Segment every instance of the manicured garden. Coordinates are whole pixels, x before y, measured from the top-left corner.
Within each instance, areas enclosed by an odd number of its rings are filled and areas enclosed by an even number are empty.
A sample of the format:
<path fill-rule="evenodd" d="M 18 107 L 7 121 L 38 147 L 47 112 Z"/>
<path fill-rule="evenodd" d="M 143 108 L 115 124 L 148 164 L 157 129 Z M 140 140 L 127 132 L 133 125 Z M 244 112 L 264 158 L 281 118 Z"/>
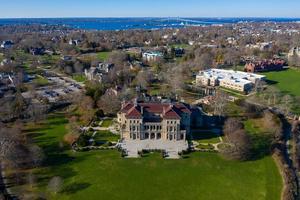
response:
<path fill-rule="evenodd" d="M 112 119 L 104 119 L 101 125 L 101 127 L 106 127 L 106 128 L 112 125 Z"/>
<path fill-rule="evenodd" d="M 43 147 L 47 155 L 44 168 L 36 170 L 39 179 L 39 185 L 32 190 L 39 192 L 45 192 L 47 199 L 131 199 L 140 199 L 170 199 L 174 200 L 179 199 L 204 199 L 208 200 L 221 199 L 227 200 L 242 199 L 262 199 L 279 200 L 282 186 L 282 180 L 276 166 L 271 157 L 266 157 L 259 160 L 247 162 L 238 162 L 225 160 L 215 153 L 192 153 L 179 160 L 166 160 L 162 159 L 160 154 L 146 154 L 142 159 L 125 159 L 121 158 L 120 153 L 115 150 L 82 152 L 76 153 L 69 150 L 61 145 L 61 140 L 66 132 L 65 125 L 67 122 L 63 116 L 57 115 L 45 123 L 27 131 L 41 147 Z M 62 191 L 56 195 L 52 193 L 46 192 L 48 181 L 54 176 L 61 176 L 64 182 Z"/>
<path fill-rule="evenodd" d="M 300 70 L 294 69 L 290 69 L 288 70 L 276 72 L 272 72 L 264 73 L 269 81 L 270 84 L 274 85 L 280 90 L 285 93 L 290 94 L 296 96 L 300 96 Z"/>

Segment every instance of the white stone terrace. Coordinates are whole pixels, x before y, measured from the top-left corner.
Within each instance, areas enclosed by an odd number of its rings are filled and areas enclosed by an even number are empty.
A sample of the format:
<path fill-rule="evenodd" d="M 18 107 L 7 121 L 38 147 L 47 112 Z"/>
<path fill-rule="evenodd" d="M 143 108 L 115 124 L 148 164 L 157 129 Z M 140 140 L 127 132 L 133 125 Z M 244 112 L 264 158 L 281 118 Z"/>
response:
<path fill-rule="evenodd" d="M 138 152 L 145 150 L 153 151 L 158 150 L 165 150 L 168 157 L 167 158 L 175 159 L 179 158 L 178 152 L 179 153 L 188 149 L 188 145 L 187 141 L 183 140 L 178 141 L 160 140 L 152 140 L 148 139 L 150 140 L 124 140 L 119 143 L 119 146 L 124 150 L 125 150 L 128 156 L 126 157 L 138 157 Z"/>

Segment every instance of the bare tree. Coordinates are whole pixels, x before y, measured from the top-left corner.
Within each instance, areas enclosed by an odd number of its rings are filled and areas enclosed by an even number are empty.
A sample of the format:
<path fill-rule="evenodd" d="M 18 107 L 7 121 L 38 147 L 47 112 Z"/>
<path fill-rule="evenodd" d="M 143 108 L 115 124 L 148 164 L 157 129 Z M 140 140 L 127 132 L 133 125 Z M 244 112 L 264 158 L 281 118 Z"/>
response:
<path fill-rule="evenodd" d="M 243 124 L 239 119 L 235 118 L 228 118 L 225 122 L 223 129 L 223 131 L 225 135 L 226 136 L 227 136 L 236 131 L 240 129 L 243 129 L 244 125 Z"/>
<path fill-rule="evenodd" d="M 292 96 L 288 95 L 286 95 L 282 97 L 281 102 L 281 106 L 285 114 L 287 114 L 291 111 L 293 100 Z"/>
<path fill-rule="evenodd" d="M 121 106 L 121 102 L 118 96 L 106 94 L 104 95 L 103 95 L 97 103 L 99 109 L 103 110 L 104 113 L 108 115 L 114 115 L 119 111 Z"/>
<path fill-rule="evenodd" d="M 228 103 L 227 98 L 228 100 L 228 95 L 223 92 L 219 91 L 220 92 L 217 92 L 215 99 L 213 103 L 214 113 L 214 115 L 216 115 L 220 117 L 223 115 L 224 115 L 225 110 L 226 106 Z"/>

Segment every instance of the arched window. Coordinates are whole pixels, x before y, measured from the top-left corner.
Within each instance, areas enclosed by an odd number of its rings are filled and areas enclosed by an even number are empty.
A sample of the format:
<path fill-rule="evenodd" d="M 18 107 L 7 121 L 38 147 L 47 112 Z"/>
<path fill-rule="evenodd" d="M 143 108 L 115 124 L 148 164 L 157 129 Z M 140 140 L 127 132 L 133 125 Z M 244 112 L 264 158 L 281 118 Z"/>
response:
<path fill-rule="evenodd" d="M 151 133 L 151 138 L 152 140 L 155 139 L 155 133 Z"/>
<path fill-rule="evenodd" d="M 157 139 L 161 139 L 161 133 L 157 133 Z"/>
<path fill-rule="evenodd" d="M 185 139 L 184 138 L 184 134 L 181 134 L 180 137 L 181 140 Z"/>
<path fill-rule="evenodd" d="M 149 133 L 145 133 L 145 139 L 149 139 Z"/>

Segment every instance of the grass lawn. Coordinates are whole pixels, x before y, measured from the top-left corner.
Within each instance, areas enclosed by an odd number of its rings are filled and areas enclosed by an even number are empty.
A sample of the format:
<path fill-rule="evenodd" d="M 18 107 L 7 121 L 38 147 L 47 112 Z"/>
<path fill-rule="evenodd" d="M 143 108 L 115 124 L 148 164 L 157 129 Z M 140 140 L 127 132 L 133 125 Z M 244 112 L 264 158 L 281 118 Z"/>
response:
<path fill-rule="evenodd" d="M 120 138 L 120 136 L 118 135 L 116 135 L 112 133 L 109 131 L 98 131 L 94 138 L 96 142 L 103 142 L 101 143 L 108 141 L 113 142 L 117 142 Z"/>
<path fill-rule="evenodd" d="M 101 52 L 97 53 L 97 58 L 102 61 L 106 61 L 108 59 L 109 55 L 111 52 Z"/>
<path fill-rule="evenodd" d="M 78 74 L 77 75 L 73 75 L 72 77 L 75 81 L 80 82 L 85 82 L 87 80 L 85 76 L 86 75 Z"/>
<path fill-rule="evenodd" d="M 183 44 L 177 43 L 179 44 L 172 44 L 171 47 L 176 48 L 185 48 L 185 49 L 190 47 L 190 45 L 188 44 L 181 43 Z"/>
<path fill-rule="evenodd" d="M 4 56 L 1 52 L 0 54 L 0 62 L 2 62 L 4 58 Z"/>
<path fill-rule="evenodd" d="M 273 84 L 279 89 L 283 92 L 296 96 L 300 96 L 300 70 L 294 69 L 290 69 L 288 70 L 276 72 L 272 72 L 264 73 L 269 81 L 270 84 Z"/>
<path fill-rule="evenodd" d="M 101 127 L 106 127 L 106 128 L 112 125 L 112 119 L 107 119 L 103 120 L 103 121 L 101 125 Z"/>
<path fill-rule="evenodd" d="M 244 120 L 244 124 L 246 132 L 249 134 L 252 140 L 253 144 L 253 150 L 252 148 L 253 153 L 257 156 L 261 156 L 268 155 L 270 150 L 270 145 L 272 142 L 273 133 L 272 135 L 273 130 L 271 130 L 266 127 L 265 127 L 264 123 L 262 119 L 249 119 L 245 121 Z"/>
<path fill-rule="evenodd" d="M 66 131 L 64 127 L 67 122 L 63 117 L 58 115 L 48 120 L 41 126 L 28 130 L 28 134 L 31 134 L 35 142 L 45 149 L 47 156 L 44 168 L 37 170 L 39 184 L 34 190 L 37 192 L 45 192 L 46 199 L 70 199 L 74 200 L 91 199 L 110 199 L 153 200 L 151 199 L 162 200 L 200 199 L 211 200 L 219 199 L 228 200 L 238 200 L 242 199 L 257 200 L 279 200 L 282 187 L 282 180 L 276 166 L 271 157 L 266 157 L 257 161 L 241 162 L 231 161 L 225 160 L 215 153 L 194 153 L 187 155 L 186 159 L 174 160 L 166 160 L 162 159 L 160 154 L 148 154 L 144 157 L 140 159 L 124 159 L 120 157 L 120 153 L 116 151 L 96 151 L 75 153 L 60 147 L 59 143 Z M 63 191 L 55 195 L 45 191 L 50 178 L 54 176 L 61 176 L 64 181 Z"/>
<path fill-rule="evenodd" d="M 39 75 L 38 75 L 35 77 L 37 78 L 32 81 L 38 86 L 45 86 L 49 84 L 49 81 L 45 78 Z"/>

